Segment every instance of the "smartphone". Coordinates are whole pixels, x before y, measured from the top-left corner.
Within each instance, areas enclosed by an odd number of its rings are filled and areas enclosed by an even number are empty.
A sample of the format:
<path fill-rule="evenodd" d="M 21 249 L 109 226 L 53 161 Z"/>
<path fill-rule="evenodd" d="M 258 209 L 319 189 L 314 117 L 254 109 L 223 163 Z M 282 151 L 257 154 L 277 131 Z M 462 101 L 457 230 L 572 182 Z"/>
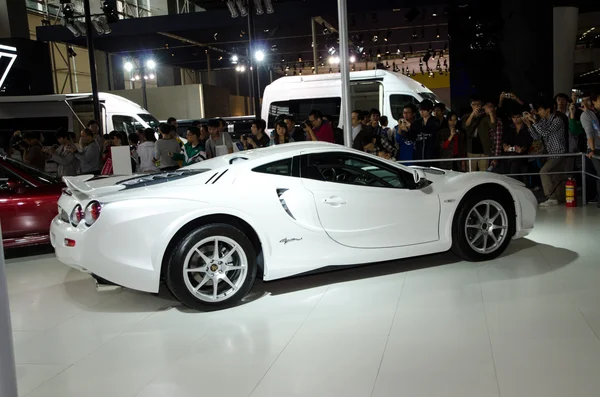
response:
<path fill-rule="evenodd" d="M 523 117 L 527 117 L 531 115 L 529 112 L 524 112 L 522 113 Z"/>
<path fill-rule="evenodd" d="M 509 147 L 508 150 L 508 152 L 516 152 L 516 148 L 513 146 L 514 147 Z"/>
<path fill-rule="evenodd" d="M 510 99 L 511 98 L 511 94 L 509 93 L 505 93 L 505 98 Z"/>

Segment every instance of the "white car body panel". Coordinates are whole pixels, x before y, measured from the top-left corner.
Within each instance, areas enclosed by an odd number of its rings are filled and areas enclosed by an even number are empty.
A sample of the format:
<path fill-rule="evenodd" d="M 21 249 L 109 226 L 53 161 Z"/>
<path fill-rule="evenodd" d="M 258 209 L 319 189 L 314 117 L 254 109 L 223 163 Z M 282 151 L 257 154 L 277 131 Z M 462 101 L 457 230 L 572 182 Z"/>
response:
<path fill-rule="evenodd" d="M 209 171 L 145 187 L 126 188 L 118 183 L 133 177 L 117 177 L 92 180 L 85 176 L 65 178 L 71 194 L 62 194 L 58 204 L 68 215 L 78 203 L 84 208 L 93 199 L 103 204 L 100 218 L 90 228 L 82 222 L 76 227 L 56 216 L 51 226 L 51 240 L 59 260 L 78 269 L 88 271 L 115 283 L 129 288 L 151 292 L 158 292 L 164 256 L 175 235 L 187 224 L 206 216 L 225 215 L 240 219 L 255 231 L 260 242 L 264 264 L 264 280 L 273 280 L 331 266 L 351 265 L 383 261 L 448 251 L 452 244 L 451 227 L 455 212 L 461 200 L 469 190 L 483 183 L 495 183 L 507 188 L 515 200 L 516 220 L 516 238 L 525 236 L 533 227 L 537 203 L 532 193 L 515 180 L 485 172 L 464 174 L 452 172 L 436 176 L 431 169 L 427 174 L 430 185 L 421 189 L 400 189 L 351 185 L 256 172 L 255 167 L 306 153 L 331 152 L 351 153 L 412 174 L 412 168 L 385 161 L 355 150 L 332 144 L 306 142 L 289 144 L 227 155 L 188 167 L 190 171 L 205 169 Z M 342 197 L 347 204 L 331 205 L 322 201 L 337 196 Z M 76 240 L 76 247 L 66 247 L 64 239 Z M 282 197 L 291 215 L 282 207 Z"/>

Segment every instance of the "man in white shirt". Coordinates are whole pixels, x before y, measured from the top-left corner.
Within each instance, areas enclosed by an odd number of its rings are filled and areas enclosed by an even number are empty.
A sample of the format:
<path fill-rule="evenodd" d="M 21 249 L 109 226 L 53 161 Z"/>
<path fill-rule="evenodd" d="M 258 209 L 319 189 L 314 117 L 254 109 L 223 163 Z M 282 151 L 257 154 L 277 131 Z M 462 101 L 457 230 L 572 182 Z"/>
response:
<path fill-rule="evenodd" d="M 587 93 L 582 96 L 582 103 L 584 110 L 580 119 L 586 135 L 587 141 L 587 156 L 591 161 L 596 171 L 596 175 L 600 178 L 600 126 L 598 116 L 598 112 L 600 112 L 600 95 L 596 94 L 589 94 Z M 600 194 L 600 180 L 596 179 L 597 192 Z M 600 209 L 600 201 L 596 204 Z"/>
<path fill-rule="evenodd" d="M 360 110 L 354 110 L 351 115 L 352 129 L 352 141 L 354 142 L 358 133 L 362 130 L 362 126 L 363 127 L 361 118 L 362 116 L 362 111 Z"/>

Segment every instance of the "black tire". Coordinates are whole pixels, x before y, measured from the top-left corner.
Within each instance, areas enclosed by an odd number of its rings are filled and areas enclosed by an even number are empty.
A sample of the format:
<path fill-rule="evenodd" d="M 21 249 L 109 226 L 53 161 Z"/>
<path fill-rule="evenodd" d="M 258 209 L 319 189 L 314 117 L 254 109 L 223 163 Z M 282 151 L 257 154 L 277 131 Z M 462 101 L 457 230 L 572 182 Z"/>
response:
<path fill-rule="evenodd" d="M 168 287 L 174 296 L 185 305 L 195 310 L 206 311 L 219 310 L 235 306 L 244 298 L 253 287 L 257 273 L 256 255 L 253 245 L 243 232 L 234 226 L 227 224 L 209 224 L 202 226 L 186 235 L 175 247 L 171 252 L 169 257 L 165 280 Z M 187 287 L 183 272 L 184 264 L 187 255 L 195 246 L 203 240 L 214 236 L 220 236 L 234 240 L 243 251 L 247 262 L 247 271 L 245 277 L 239 289 L 228 298 L 217 302 L 207 302 L 194 295 Z"/>
<path fill-rule="evenodd" d="M 468 261 L 477 262 L 491 260 L 501 255 L 506 249 L 515 233 L 516 223 L 516 217 L 514 201 L 510 193 L 503 188 L 495 188 L 476 191 L 468 194 L 461 202 L 454 217 L 452 228 L 452 246 L 451 251 L 461 258 Z M 503 242 L 493 252 L 487 253 L 482 253 L 475 250 L 469 243 L 467 233 L 465 229 L 469 214 L 476 205 L 485 200 L 492 200 L 502 206 L 506 213 L 508 224 L 507 232 Z"/>

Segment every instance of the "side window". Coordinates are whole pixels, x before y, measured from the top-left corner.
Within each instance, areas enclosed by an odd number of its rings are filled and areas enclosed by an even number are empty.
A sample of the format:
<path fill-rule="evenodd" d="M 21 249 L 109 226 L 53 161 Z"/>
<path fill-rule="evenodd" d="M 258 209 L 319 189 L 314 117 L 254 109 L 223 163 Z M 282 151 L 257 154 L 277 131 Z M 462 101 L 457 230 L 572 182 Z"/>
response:
<path fill-rule="evenodd" d="M 341 101 L 341 97 L 332 97 L 328 98 L 320 98 L 298 99 L 276 102 L 271 103 L 269 107 L 268 128 L 275 128 L 275 122 L 278 116 L 292 114 L 298 124 L 303 121 L 307 119 L 309 114 L 313 109 L 317 109 L 321 111 L 323 115 L 328 116 L 332 118 L 331 122 L 334 127 L 338 125 Z"/>
<path fill-rule="evenodd" d="M 135 118 L 129 116 L 117 115 L 113 115 L 112 118 L 113 125 L 113 129 L 117 131 L 123 131 L 128 134 L 136 132 L 136 125 L 142 127 Z"/>
<path fill-rule="evenodd" d="M 379 161 L 365 157 L 339 152 L 324 153 L 312 154 L 305 156 L 305 167 L 302 174 L 303 177 L 321 181 L 371 187 L 402 188 L 410 189 L 414 187 L 413 179 L 409 177 L 408 173 Z"/>
<path fill-rule="evenodd" d="M 403 117 L 403 110 L 405 105 L 410 104 L 418 105 L 419 101 L 413 96 L 406 94 L 394 94 L 390 96 L 390 105 L 392 116 L 396 121 Z"/>
<path fill-rule="evenodd" d="M 292 176 L 293 172 L 293 161 L 292 157 L 287 159 L 281 160 L 259 166 L 253 169 L 254 172 L 284 176 Z"/>

